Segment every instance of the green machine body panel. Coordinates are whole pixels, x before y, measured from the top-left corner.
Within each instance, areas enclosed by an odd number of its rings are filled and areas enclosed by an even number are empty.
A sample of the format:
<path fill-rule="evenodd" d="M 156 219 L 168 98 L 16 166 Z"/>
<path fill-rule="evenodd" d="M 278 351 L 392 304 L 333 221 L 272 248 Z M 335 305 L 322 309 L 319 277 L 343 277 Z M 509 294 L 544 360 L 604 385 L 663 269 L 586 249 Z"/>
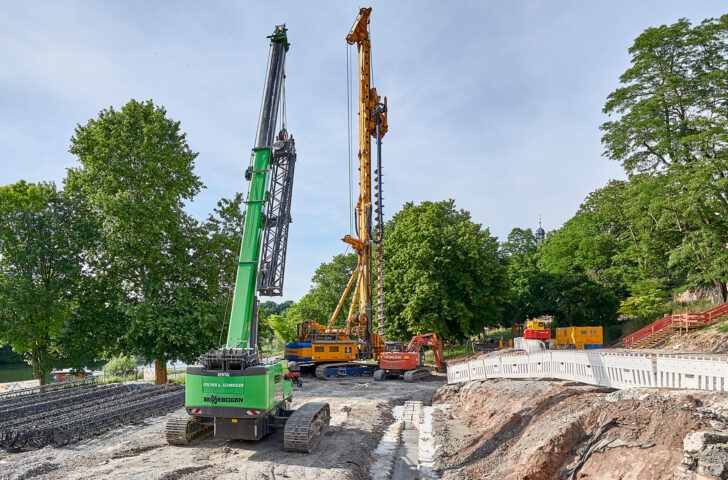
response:
<path fill-rule="evenodd" d="M 185 401 L 188 412 L 201 416 L 244 417 L 247 409 L 258 410 L 260 414 L 274 409 L 290 399 L 293 392 L 292 382 L 284 379 L 284 373 L 281 362 L 269 365 L 256 365 L 240 372 L 216 371 L 209 371 L 200 366 L 188 367 L 186 378 Z"/>

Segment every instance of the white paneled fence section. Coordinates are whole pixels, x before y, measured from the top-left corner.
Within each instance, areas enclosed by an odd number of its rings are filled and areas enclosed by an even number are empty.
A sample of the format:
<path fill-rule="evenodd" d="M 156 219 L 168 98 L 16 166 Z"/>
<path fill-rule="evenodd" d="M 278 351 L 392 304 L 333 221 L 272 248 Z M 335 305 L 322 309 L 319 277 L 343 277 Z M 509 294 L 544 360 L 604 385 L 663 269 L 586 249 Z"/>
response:
<path fill-rule="evenodd" d="M 449 384 L 492 378 L 555 378 L 614 388 L 655 387 L 708 390 L 713 391 L 728 391 L 728 361 L 724 359 L 662 355 L 600 352 L 586 351 L 544 351 L 536 353 L 509 354 L 487 357 L 447 366 L 447 375 Z"/>

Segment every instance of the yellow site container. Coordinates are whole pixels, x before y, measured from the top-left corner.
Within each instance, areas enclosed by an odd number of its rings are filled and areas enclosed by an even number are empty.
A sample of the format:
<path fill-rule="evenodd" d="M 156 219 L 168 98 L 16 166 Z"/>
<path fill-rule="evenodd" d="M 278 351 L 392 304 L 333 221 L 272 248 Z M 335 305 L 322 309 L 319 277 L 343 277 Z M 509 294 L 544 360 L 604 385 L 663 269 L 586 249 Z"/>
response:
<path fill-rule="evenodd" d="M 556 331 L 555 343 L 556 347 L 561 349 L 566 348 L 586 349 L 603 348 L 603 327 L 587 326 L 589 327 L 573 327 L 557 328 Z"/>

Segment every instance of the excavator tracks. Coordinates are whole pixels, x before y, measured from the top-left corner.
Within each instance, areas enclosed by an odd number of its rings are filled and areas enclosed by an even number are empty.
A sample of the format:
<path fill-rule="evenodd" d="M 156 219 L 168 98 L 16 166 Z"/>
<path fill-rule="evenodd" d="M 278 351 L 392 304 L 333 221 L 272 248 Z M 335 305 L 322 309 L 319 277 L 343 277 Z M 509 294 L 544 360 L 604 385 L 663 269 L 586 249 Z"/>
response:
<path fill-rule="evenodd" d="M 425 368 L 420 368 L 407 371 L 404 373 L 403 378 L 405 382 L 413 382 L 429 375 L 431 371 L 430 368 L 424 367 Z"/>
<path fill-rule="evenodd" d="M 168 444 L 173 445 L 186 445 L 213 432 L 213 425 L 210 423 L 204 423 L 201 418 L 190 416 L 186 414 L 180 415 L 175 415 L 168 420 L 165 429 L 165 434 Z"/>
<path fill-rule="evenodd" d="M 329 425 L 330 419 L 330 408 L 328 403 L 320 402 L 311 402 L 303 405 L 296 410 L 289 418 L 286 422 L 284 429 L 284 450 L 308 453 L 312 451 L 319 442 L 323 435 L 325 428 Z"/>

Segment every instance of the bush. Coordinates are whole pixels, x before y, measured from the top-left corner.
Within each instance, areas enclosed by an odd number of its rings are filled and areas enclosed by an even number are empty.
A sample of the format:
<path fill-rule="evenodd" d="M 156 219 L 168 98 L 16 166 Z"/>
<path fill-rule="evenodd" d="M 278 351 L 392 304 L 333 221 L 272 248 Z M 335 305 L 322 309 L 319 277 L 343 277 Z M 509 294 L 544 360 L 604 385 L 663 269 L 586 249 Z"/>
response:
<path fill-rule="evenodd" d="M 619 340 L 622 336 L 622 325 L 611 325 L 606 328 L 604 342 L 609 343 Z"/>
<path fill-rule="evenodd" d="M 132 373 L 136 367 L 136 359 L 132 356 L 117 356 L 119 357 L 114 357 L 102 368 L 107 375 L 120 377 L 128 375 Z"/>

